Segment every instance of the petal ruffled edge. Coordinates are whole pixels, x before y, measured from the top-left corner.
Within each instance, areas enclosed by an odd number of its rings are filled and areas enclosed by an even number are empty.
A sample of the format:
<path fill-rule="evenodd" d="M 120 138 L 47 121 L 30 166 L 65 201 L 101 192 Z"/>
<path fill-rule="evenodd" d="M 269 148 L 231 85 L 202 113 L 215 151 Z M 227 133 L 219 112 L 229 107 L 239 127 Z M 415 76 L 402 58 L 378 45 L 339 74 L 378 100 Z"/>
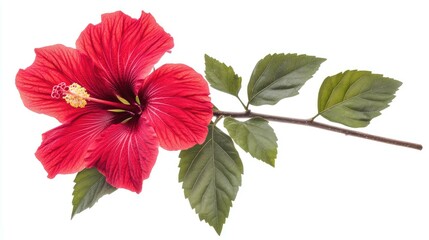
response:
<path fill-rule="evenodd" d="M 155 20 L 151 14 L 142 12 L 140 19 L 135 19 L 119 11 L 113 13 L 103 14 L 101 23 L 95 25 L 89 24 L 79 37 L 76 43 L 77 49 L 81 50 L 88 54 L 92 59 L 103 71 L 103 77 L 106 81 L 110 81 L 115 88 L 119 91 L 118 95 L 127 95 L 127 92 L 120 92 L 128 90 L 121 86 L 133 86 L 133 82 L 138 79 L 146 77 L 161 57 L 173 47 L 173 39 Z"/>
<path fill-rule="evenodd" d="M 49 178 L 53 178 L 58 174 L 66 174 L 75 173 L 83 169 L 87 166 L 85 159 L 87 152 L 99 135 L 105 129 L 112 123 L 113 115 L 106 111 L 100 111 L 96 112 L 92 111 L 88 111 L 73 120 L 47 132 L 42 135 L 42 143 L 35 154 L 47 172 Z"/>
<path fill-rule="evenodd" d="M 157 158 L 159 143 L 152 127 L 146 123 L 146 119 L 140 119 L 138 123 L 128 124 L 115 124 L 106 129 L 98 139 L 94 149 L 89 150 L 91 153 L 86 160 L 89 167 L 95 167 L 105 176 L 108 183 L 117 188 L 124 188 L 135 192 L 140 193 L 142 189 L 143 180 L 148 178 Z"/>
<path fill-rule="evenodd" d="M 62 99 L 56 99 L 51 97 L 51 93 L 54 86 L 62 82 L 68 85 L 74 82 L 79 84 L 84 87 L 91 95 L 100 96 L 106 91 L 106 86 L 101 82 L 97 82 L 97 70 L 90 58 L 75 49 L 66 47 L 62 45 L 54 45 L 46 47 L 35 49 L 36 57 L 32 65 L 24 70 L 20 69 L 16 76 L 16 86 L 20 94 L 22 100 L 25 106 L 34 112 L 46 114 L 56 118 L 61 122 L 63 122 L 74 117 L 78 114 L 82 113 L 82 109 L 77 109 L 70 106 Z"/>
<path fill-rule="evenodd" d="M 188 66 L 181 64 L 167 64 L 154 71 L 147 79 L 142 82 L 141 89 L 138 96 L 146 102 L 146 107 L 142 116 L 148 119 L 150 123 L 154 128 L 160 142 L 161 147 L 168 150 L 179 150 L 186 149 L 195 145 L 203 143 L 208 132 L 208 126 L 213 116 L 212 109 L 212 104 L 210 100 L 208 84 L 201 75 Z"/>

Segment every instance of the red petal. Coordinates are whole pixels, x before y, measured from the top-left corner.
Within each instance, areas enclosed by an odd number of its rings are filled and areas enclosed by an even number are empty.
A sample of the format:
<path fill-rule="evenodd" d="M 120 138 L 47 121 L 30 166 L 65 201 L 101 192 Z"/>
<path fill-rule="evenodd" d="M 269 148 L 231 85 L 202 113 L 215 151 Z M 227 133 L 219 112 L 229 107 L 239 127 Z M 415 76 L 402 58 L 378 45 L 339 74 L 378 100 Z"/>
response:
<path fill-rule="evenodd" d="M 163 55 L 173 47 L 173 38 L 162 29 L 156 22 L 152 15 L 142 12 L 140 19 L 134 19 L 121 12 L 116 12 L 102 15 L 102 19 L 101 23 L 94 25 L 90 24 L 81 34 L 76 43 L 78 49 L 86 52 L 100 68 L 104 70 L 104 78 L 112 82 L 116 89 L 120 89 L 124 81 L 130 81 L 130 83 L 137 79 L 144 78 L 148 74 Z M 132 86 L 129 83 L 124 86 Z"/>
<path fill-rule="evenodd" d="M 164 65 L 152 73 L 147 79 L 143 81 L 139 96 L 148 102 L 142 117 L 146 117 L 154 128 L 162 147 L 168 150 L 176 150 L 185 149 L 204 142 L 208 131 L 207 127 L 211 120 L 212 116 L 212 105 L 210 101 L 208 85 L 203 77 L 188 66 L 179 64 Z"/>
<path fill-rule="evenodd" d="M 36 156 L 41 162 L 48 173 L 48 177 L 52 178 L 59 174 L 66 174 L 78 172 L 87 166 L 84 160 L 90 146 L 104 129 L 105 129 L 110 125 L 113 116 L 109 113 L 105 111 L 96 112 L 88 111 L 70 122 L 62 125 L 43 134 L 43 142 L 36 152 Z"/>
<path fill-rule="evenodd" d="M 60 121 L 63 122 L 74 115 L 81 113 L 82 109 L 77 109 L 70 106 L 62 99 L 56 99 L 51 97 L 52 88 L 59 83 L 63 82 L 69 85 L 75 82 L 86 88 L 91 95 L 100 95 L 105 88 L 102 83 L 96 83 L 96 79 L 94 65 L 90 59 L 76 50 L 62 45 L 55 45 L 47 47 L 36 49 L 36 57 L 34 62 L 31 66 L 24 70 L 19 70 L 16 77 L 16 85 L 20 93 L 22 101 L 26 107 L 36 112 L 46 114 L 55 117 Z"/>
<path fill-rule="evenodd" d="M 107 129 L 103 133 L 97 142 L 96 148 L 92 150 L 87 160 L 90 167 L 95 167 L 106 177 L 106 181 L 113 186 L 119 188 L 124 188 L 139 193 L 141 192 L 143 180 L 148 178 L 158 155 L 158 142 L 156 136 L 152 127 L 146 123 L 146 119 L 140 119 L 141 123 L 127 124 L 116 124 L 111 126 Z"/>

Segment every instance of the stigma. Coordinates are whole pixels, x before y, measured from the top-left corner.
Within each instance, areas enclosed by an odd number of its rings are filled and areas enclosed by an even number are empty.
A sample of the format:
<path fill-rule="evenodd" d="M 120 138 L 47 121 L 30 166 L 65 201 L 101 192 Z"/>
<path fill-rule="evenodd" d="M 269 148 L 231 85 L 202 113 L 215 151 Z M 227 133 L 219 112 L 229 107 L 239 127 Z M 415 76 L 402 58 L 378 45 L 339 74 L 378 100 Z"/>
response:
<path fill-rule="evenodd" d="M 51 97 L 57 99 L 63 98 L 70 105 L 75 108 L 83 108 L 87 105 L 87 101 L 90 97 L 85 88 L 76 83 L 72 83 L 72 84 L 68 86 L 63 82 L 59 84 L 54 86 L 51 93 Z"/>

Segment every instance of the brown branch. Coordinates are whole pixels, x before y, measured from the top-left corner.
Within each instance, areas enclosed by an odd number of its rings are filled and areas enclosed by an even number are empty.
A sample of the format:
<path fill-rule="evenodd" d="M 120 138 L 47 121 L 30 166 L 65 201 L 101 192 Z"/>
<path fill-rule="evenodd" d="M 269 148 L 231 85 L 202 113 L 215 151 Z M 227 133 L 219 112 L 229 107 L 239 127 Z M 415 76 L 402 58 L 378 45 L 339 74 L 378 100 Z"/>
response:
<path fill-rule="evenodd" d="M 337 127 L 322 123 L 314 121 L 313 119 L 300 119 L 285 117 L 269 115 L 252 112 L 249 110 L 245 112 L 237 112 L 215 111 L 213 112 L 214 116 L 228 116 L 236 118 L 246 118 L 261 117 L 267 120 L 286 123 L 301 125 L 309 126 L 318 128 L 334 132 L 342 133 L 343 134 L 362 138 L 394 145 L 411 148 L 419 150 L 422 150 L 423 146 L 419 144 L 398 140 L 388 138 L 369 134 L 353 130 Z"/>

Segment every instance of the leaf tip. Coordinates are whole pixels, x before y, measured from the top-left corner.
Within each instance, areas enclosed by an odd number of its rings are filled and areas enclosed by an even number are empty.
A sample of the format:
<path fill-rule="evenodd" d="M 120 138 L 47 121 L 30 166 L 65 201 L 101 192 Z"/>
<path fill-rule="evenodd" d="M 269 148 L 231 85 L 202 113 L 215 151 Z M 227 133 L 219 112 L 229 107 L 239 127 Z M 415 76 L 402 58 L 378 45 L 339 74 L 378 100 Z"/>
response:
<path fill-rule="evenodd" d="M 220 236 L 222 231 L 223 225 L 222 223 L 221 225 L 213 226 L 215 230 L 218 235 L 219 236 Z"/>
<path fill-rule="evenodd" d="M 75 183 L 74 190 L 72 194 L 73 196 L 72 202 L 73 208 L 72 210 L 71 219 L 77 214 L 87 209 L 92 207 L 102 196 L 112 193 L 118 189 L 106 182 L 105 177 L 97 169 L 93 168 L 88 168 L 79 172 L 76 176 L 74 181 Z"/>
<path fill-rule="evenodd" d="M 74 220 L 73 219 L 75 215 L 75 211 L 72 211 L 71 215 L 70 220 Z"/>

